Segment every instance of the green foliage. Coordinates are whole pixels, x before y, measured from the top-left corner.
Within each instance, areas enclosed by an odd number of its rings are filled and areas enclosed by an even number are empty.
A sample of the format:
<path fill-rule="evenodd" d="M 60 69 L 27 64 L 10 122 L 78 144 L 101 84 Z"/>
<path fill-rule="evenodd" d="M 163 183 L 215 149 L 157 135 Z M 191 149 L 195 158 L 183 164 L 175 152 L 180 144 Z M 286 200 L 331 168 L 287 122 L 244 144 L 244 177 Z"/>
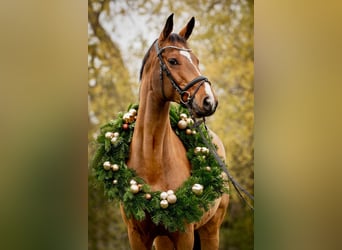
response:
<path fill-rule="evenodd" d="M 177 198 L 177 202 L 169 205 L 166 209 L 160 207 L 160 197 L 161 191 L 151 192 L 150 188 L 142 179 L 137 176 L 133 170 L 127 167 L 126 162 L 129 152 L 129 147 L 132 137 L 135 123 L 131 122 L 125 123 L 123 113 L 119 113 L 118 118 L 113 120 L 101 127 L 101 134 L 97 137 L 98 148 L 94 155 L 92 165 L 96 179 L 104 185 L 104 194 L 111 200 L 119 201 L 123 205 L 127 218 L 133 217 L 138 220 L 144 220 L 146 211 L 150 214 L 155 225 L 161 224 L 167 229 L 172 232 L 185 230 L 184 223 L 189 223 L 196 222 L 200 220 L 204 212 L 208 210 L 215 200 L 221 196 L 223 192 L 228 191 L 227 184 L 221 175 L 221 169 L 212 154 L 195 153 L 195 147 L 204 147 L 204 142 L 202 138 L 199 134 L 192 134 L 188 135 L 185 131 L 178 128 L 177 124 L 180 119 L 180 114 L 189 114 L 188 110 L 178 105 L 179 106 L 172 105 L 170 111 L 170 119 L 172 128 L 181 139 L 188 152 L 188 157 L 192 166 L 192 175 L 183 184 L 180 188 L 174 191 Z M 130 188 L 130 181 L 134 180 L 143 186 L 138 193 L 133 194 Z M 193 184 L 200 184 L 204 186 L 202 195 L 196 195 L 192 190 Z M 105 169 L 103 165 L 107 161 L 120 167 L 117 171 Z M 115 142 L 111 142 L 112 137 L 106 137 L 107 132 L 115 133 L 119 134 Z M 210 138 L 202 123 L 200 128 L 209 141 Z M 129 111 L 131 108 L 138 109 L 138 105 L 133 105 L 128 108 Z M 150 194 L 151 198 L 146 200 L 146 194 Z M 123 128 L 124 124 L 129 127 Z M 210 166 L 209 171 L 206 166 Z"/>

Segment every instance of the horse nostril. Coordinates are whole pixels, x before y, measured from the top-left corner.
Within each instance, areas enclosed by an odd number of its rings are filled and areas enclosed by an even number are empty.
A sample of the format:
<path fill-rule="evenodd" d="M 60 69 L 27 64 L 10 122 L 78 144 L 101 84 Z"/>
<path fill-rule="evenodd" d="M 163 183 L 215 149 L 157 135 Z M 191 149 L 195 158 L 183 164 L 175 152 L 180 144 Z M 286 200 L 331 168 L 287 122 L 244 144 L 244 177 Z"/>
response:
<path fill-rule="evenodd" d="M 211 111 L 212 107 L 212 104 L 209 97 L 205 97 L 203 101 L 203 108 L 207 111 Z"/>

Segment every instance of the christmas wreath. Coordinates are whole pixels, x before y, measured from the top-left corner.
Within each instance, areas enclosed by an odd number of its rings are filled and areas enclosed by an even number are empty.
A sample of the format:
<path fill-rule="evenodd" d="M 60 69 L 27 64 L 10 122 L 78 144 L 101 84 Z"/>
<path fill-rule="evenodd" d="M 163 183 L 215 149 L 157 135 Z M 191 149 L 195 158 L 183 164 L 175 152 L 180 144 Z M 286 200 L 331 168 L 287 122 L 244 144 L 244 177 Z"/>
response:
<path fill-rule="evenodd" d="M 221 174 L 222 170 L 212 155 L 206 147 L 201 136 L 197 133 L 193 125 L 193 121 L 189 116 L 188 110 L 179 105 L 171 105 L 170 112 L 170 122 L 174 131 L 179 137 L 183 143 L 187 151 L 187 156 L 192 166 L 191 175 L 177 190 L 165 190 L 152 192 L 150 186 L 131 169 L 127 167 L 126 162 L 129 155 L 129 146 L 131 142 L 135 125 L 135 120 L 138 113 L 138 105 L 132 105 L 128 107 L 128 112 L 120 112 L 115 120 L 112 120 L 100 128 L 100 134 L 97 138 L 97 148 L 92 161 L 92 166 L 96 179 L 104 185 L 104 192 L 110 201 L 115 200 L 122 203 L 127 217 L 133 217 L 138 220 L 143 220 L 148 212 L 152 220 L 157 225 L 161 224 L 168 230 L 172 232 L 185 230 L 184 224 L 199 221 L 204 212 L 208 210 L 215 200 L 221 196 L 224 192 L 228 192 L 227 180 Z M 196 128 L 201 130 L 205 134 L 207 141 L 211 139 L 203 124 Z"/>

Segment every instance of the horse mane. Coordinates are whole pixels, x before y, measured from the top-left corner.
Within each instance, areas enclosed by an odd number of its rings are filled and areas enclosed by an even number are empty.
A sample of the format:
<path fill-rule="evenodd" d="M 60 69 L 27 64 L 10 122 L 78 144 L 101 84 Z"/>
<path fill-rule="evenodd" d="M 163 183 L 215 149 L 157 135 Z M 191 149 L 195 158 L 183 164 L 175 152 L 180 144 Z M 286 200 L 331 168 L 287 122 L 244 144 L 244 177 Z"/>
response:
<path fill-rule="evenodd" d="M 144 68 L 145 65 L 151 51 L 155 43 L 159 39 L 156 39 L 152 44 L 146 53 L 143 59 L 142 64 L 140 71 L 139 77 L 139 81 L 141 81 L 142 76 Z M 175 33 L 172 33 L 168 38 L 169 41 L 174 43 L 177 42 L 183 43 L 186 47 L 187 43 L 186 40 L 182 37 Z"/>
<path fill-rule="evenodd" d="M 156 39 L 152 44 L 146 53 L 143 59 L 141 68 L 140 70 L 139 81 L 141 81 L 142 76 L 145 64 L 149 56 L 151 49 L 152 51 L 153 46 L 158 39 Z"/>

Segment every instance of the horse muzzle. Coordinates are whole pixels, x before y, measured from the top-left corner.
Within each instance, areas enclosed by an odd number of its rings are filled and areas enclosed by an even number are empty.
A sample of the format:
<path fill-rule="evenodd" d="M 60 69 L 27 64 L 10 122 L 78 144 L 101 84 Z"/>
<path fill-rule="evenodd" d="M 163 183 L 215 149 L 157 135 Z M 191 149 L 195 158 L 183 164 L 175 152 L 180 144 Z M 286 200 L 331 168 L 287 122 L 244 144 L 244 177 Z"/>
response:
<path fill-rule="evenodd" d="M 198 118 L 209 116 L 215 113 L 218 103 L 217 99 L 213 99 L 213 98 L 209 96 L 206 96 L 198 103 L 195 98 L 191 108 L 193 112 L 194 115 Z"/>

